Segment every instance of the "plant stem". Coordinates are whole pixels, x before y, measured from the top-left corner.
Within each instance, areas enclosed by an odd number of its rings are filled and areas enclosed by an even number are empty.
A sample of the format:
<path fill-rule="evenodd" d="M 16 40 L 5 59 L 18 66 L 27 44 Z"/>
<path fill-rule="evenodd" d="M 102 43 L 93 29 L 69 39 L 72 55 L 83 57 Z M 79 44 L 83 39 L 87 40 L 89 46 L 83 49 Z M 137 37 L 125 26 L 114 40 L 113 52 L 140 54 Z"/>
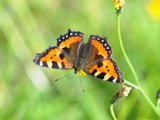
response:
<path fill-rule="evenodd" d="M 135 71 L 126 53 L 124 48 L 121 36 L 120 25 L 120 13 L 118 13 L 117 16 L 117 22 L 118 36 L 119 40 L 122 52 L 131 70 L 133 74 L 138 85 L 140 86 L 140 83 L 137 76 Z"/>
<path fill-rule="evenodd" d="M 140 91 L 141 93 L 150 105 L 153 109 L 155 112 L 159 117 L 160 119 L 160 112 L 153 103 L 150 99 L 146 93 L 143 89 L 144 88 L 140 88 Z"/>
<path fill-rule="evenodd" d="M 139 90 L 140 88 L 140 87 L 126 80 L 124 80 L 124 84 L 125 82 L 128 86 L 129 85 L 134 88 Z"/>
<path fill-rule="evenodd" d="M 115 115 L 113 106 L 115 105 L 111 104 L 110 107 L 111 114 L 113 119 L 116 120 L 117 120 L 116 116 Z"/>
<path fill-rule="evenodd" d="M 125 83 L 132 86 L 132 87 L 137 88 L 137 90 L 141 91 L 140 92 L 144 97 L 149 104 L 158 116 L 160 117 L 160 111 L 158 111 L 158 110 L 151 100 L 150 99 L 146 93 L 143 89 L 140 83 L 137 75 L 128 57 L 125 51 L 122 40 L 121 36 L 120 23 L 120 13 L 117 13 L 117 27 L 118 37 L 121 49 L 126 61 L 128 64 L 131 70 L 131 72 L 132 72 L 134 77 L 137 84 L 138 85 L 134 85 L 134 84 L 129 82 L 125 80 Z"/>

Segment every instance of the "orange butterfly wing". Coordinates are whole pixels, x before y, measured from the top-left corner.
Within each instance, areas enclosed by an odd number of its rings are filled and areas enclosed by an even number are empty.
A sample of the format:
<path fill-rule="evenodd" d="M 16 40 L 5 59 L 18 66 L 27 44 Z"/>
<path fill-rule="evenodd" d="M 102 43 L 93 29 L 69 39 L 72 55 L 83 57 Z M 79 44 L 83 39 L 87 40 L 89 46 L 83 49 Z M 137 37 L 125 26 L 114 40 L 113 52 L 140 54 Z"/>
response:
<path fill-rule="evenodd" d="M 45 51 L 40 54 L 37 54 L 34 60 L 33 59 L 34 63 L 36 63 L 38 65 L 46 67 L 60 69 L 58 68 L 63 69 L 69 69 L 73 68 L 73 64 L 65 57 L 65 54 L 60 48 L 56 47 L 49 47 L 49 48 L 45 50 Z"/>
<path fill-rule="evenodd" d="M 87 68 L 84 69 L 85 72 L 96 77 L 106 81 L 110 81 L 116 83 L 123 82 L 123 75 L 120 71 L 117 64 L 116 63 L 111 57 L 112 50 L 108 43 L 106 39 L 98 36 L 92 35 L 91 35 L 88 43 L 89 47 L 89 52 L 87 61 L 88 60 L 87 64 L 88 64 Z"/>
<path fill-rule="evenodd" d="M 75 62 L 77 55 L 77 51 L 79 46 L 83 41 L 83 33 L 76 31 L 74 31 L 68 30 L 68 33 L 65 34 L 60 36 L 57 40 L 57 46 L 51 47 L 50 47 L 40 54 L 37 54 L 34 60 L 32 61 L 38 65 L 51 68 L 62 69 L 69 69 L 73 68 L 73 66 Z"/>
<path fill-rule="evenodd" d="M 60 36 L 57 40 L 57 46 L 64 51 L 72 62 L 74 64 L 76 60 L 77 56 L 78 49 L 79 47 L 83 42 L 83 38 L 84 34 L 78 31 L 72 31 L 69 29 L 67 34 L 63 35 Z"/>
<path fill-rule="evenodd" d="M 118 67 L 115 61 L 110 58 L 107 58 L 100 60 L 95 64 L 88 70 L 89 74 L 94 76 L 105 81 L 110 81 L 116 83 L 124 82 L 123 81 L 123 74 L 120 72 Z"/>
<path fill-rule="evenodd" d="M 98 37 L 100 36 L 91 35 L 88 43 L 90 46 L 90 51 L 94 51 L 95 48 L 97 50 L 97 54 L 103 58 L 106 58 L 111 56 L 112 50 L 107 41 L 106 38 Z"/>

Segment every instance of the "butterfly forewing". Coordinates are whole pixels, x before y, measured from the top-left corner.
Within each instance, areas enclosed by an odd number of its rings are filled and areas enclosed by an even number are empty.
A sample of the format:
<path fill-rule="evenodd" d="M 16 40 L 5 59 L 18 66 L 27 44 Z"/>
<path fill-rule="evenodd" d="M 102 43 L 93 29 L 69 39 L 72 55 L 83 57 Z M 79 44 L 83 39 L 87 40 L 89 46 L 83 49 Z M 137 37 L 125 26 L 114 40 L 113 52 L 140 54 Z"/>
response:
<path fill-rule="evenodd" d="M 108 43 L 106 38 L 103 38 L 96 35 L 91 35 L 88 43 L 90 47 L 90 51 L 94 51 L 92 50 L 97 49 L 97 53 L 95 55 L 101 56 L 102 58 L 106 58 L 111 56 L 112 51 L 111 48 Z"/>
<path fill-rule="evenodd" d="M 80 45 L 82 44 L 83 40 L 83 33 L 82 33 L 78 31 L 71 31 L 69 28 L 68 33 L 65 34 L 60 36 L 57 40 L 57 46 L 64 51 L 72 62 L 74 64 L 76 60 L 77 56 L 77 52 Z"/>
<path fill-rule="evenodd" d="M 49 48 L 45 50 L 45 51 L 40 54 L 37 54 L 34 60 L 33 61 L 37 64 L 41 66 L 52 68 L 61 69 L 69 69 L 73 68 L 73 64 L 67 59 L 63 51 L 57 47 L 49 47 Z"/>

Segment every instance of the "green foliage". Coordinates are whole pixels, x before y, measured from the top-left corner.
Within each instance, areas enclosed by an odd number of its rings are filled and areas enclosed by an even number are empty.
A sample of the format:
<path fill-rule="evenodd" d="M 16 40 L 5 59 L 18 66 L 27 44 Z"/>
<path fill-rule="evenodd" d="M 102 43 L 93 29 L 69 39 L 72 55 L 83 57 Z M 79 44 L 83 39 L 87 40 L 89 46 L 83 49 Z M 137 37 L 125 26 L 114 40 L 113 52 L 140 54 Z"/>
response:
<path fill-rule="evenodd" d="M 110 113 L 109 102 L 120 85 L 102 81 L 99 80 L 90 76 L 85 77 L 73 75 L 60 80 L 56 83 L 54 80 L 73 71 L 74 70 L 65 71 L 42 68 L 34 64 L 32 61 L 36 53 L 42 51 L 48 47 L 56 44 L 56 39 L 61 34 L 65 34 L 69 28 L 74 30 L 78 30 L 85 33 L 85 41 L 87 41 L 90 34 L 97 34 L 104 37 L 107 37 L 109 42 L 113 49 L 113 58 L 115 58 L 124 74 L 125 79 L 135 83 L 134 77 L 126 63 L 119 45 L 116 26 L 116 15 L 112 0 L 80 0 L 82 1 L 74 0 L 75 1 L 67 0 L 13 0 L 1 0 L 0 3 L 0 81 L 0 119 L 5 120 L 45 120 L 43 119 L 52 120 L 108 120 L 112 119 Z M 134 66 L 139 77 L 143 87 L 155 105 L 156 105 L 156 93 L 160 86 L 159 78 L 160 62 L 159 63 L 160 58 L 159 51 L 160 37 L 159 33 L 160 29 L 160 21 L 154 21 L 148 14 L 146 10 L 146 0 L 136 1 L 130 1 L 128 0 L 121 17 L 121 29 L 124 46 L 130 59 Z M 119 120 L 134 119 L 134 120 L 147 119 L 158 119 L 158 117 L 139 92 L 134 89 L 128 97 L 121 99 L 115 107 L 115 112 Z M 85 88 L 85 92 L 83 93 L 79 79 L 81 79 Z"/>

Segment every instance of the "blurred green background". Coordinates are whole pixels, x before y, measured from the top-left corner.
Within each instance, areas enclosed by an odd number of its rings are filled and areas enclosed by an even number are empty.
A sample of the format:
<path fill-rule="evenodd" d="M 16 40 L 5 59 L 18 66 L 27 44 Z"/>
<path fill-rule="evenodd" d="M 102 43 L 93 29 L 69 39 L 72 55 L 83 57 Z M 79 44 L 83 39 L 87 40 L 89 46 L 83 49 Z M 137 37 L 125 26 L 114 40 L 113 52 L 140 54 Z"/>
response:
<path fill-rule="evenodd" d="M 0 3 L 0 120 L 82 120 L 110 120 L 112 119 L 109 108 L 109 102 L 115 92 L 119 89 L 120 85 L 102 81 L 90 76 L 85 77 L 76 75 L 68 76 L 56 82 L 54 80 L 73 71 L 73 70 L 66 71 L 43 68 L 35 65 L 32 61 L 36 53 L 44 50 L 49 46 L 54 46 L 60 34 L 65 34 L 69 28 L 73 30 L 77 30 L 85 33 L 85 41 L 88 41 L 89 34 L 96 34 L 100 36 L 107 37 L 109 43 L 113 49 L 113 57 L 118 63 L 121 69 L 124 73 L 124 78 L 133 83 L 135 83 L 134 78 L 125 60 L 120 47 L 117 36 L 116 21 L 116 16 L 114 6 L 112 0 L 43 0 L 1 0 Z M 135 68 L 143 87 L 156 106 L 156 93 L 160 86 L 160 61 L 160 20 L 159 18 L 160 4 L 159 4 L 157 13 L 154 13 L 157 3 L 154 7 L 154 0 L 147 1 L 145 0 L 126 0 L 126 4 L 121 17 L 121 29 L 124 45 L 128 55 Z M 137 90 L 133 89 L 131 93 L 128 97 L 121 99 L 115 107 L 115 112 L 119 120 L 158 120 L 157 116 L 147 102 Z M 84 94 L 79 79 L 81 79 L 85 90 Z"/>

